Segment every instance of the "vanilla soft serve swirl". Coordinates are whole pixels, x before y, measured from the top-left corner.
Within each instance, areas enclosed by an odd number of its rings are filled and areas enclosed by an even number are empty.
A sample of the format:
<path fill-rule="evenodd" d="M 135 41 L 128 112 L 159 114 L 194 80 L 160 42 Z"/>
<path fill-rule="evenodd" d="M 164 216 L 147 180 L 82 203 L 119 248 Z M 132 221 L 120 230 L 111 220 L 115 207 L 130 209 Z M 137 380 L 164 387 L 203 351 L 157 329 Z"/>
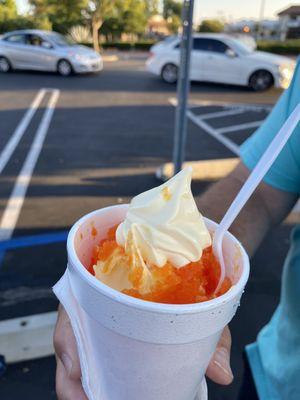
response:
<path fill-rule="evenodd" d="M 211 244 L 211 237 L 197 208 L 191 190 L 192 168 L 186 168 L 162 185 L 140 194 L 132 199 L 125 220 L 119 226 L 116 233 L 117 244 L 127 249 L 131 239 L 147 265 L 155 265 L 161 267 L 168 261 L 176 267 L 181 267 L 191 262 L 198 261 L 201 257 L 203 249 L 207 247 Z"/>
<path fill-rule="evenodd" d="M 143 272 L 137 288 L 141 293 L 148 293 L 155 282 L 151 270 L 151 266 L 162 267 L 168 262 L 178 268 L 197 261 L 201 258 L 203 249 L 211 245 L 211 238 L 202 217 L 197 208 L 191 190 L 192 168 L 186 168 L 162 185 L 140 194 L 132 199 L 125 219 L 118 227 L 116 233 L 116 241 L 119 246 L 106 261 L 99 261 L 94 267 L 96 277 L 119 291 L 132 288 L 132 281 L 129 276 L 138 270 Z"/>

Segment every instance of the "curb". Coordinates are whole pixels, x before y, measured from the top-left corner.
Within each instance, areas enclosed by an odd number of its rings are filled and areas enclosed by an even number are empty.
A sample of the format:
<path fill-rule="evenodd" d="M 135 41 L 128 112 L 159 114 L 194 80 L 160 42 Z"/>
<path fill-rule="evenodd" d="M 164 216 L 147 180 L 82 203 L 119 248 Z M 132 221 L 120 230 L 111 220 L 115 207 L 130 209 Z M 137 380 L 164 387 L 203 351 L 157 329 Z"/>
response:
<path fill-rule="evenodd" d="M 116 55 L 106 55 L 102 56 L 103 61 L 106 62 L 115 62 L 119 60 L 119 57 Z"/>

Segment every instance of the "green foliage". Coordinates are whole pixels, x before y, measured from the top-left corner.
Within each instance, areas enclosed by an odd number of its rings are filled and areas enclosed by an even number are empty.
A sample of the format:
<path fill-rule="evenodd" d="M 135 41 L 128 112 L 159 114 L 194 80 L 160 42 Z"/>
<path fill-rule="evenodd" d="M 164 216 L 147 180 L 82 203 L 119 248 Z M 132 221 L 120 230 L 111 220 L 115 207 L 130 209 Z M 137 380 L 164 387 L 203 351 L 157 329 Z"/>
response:
<path fill-rule="evenodd" d="M 84 23 L 84 11 L 88 5 L 88 0 L 29 0 L 30 5 L 33 7 L 33 13 L 34 17 L 38 20 L 41 29 L 53 29 L 59 32 L 66 33 L 72 26 Z"/>
<path fill-rule="evenodd" d="M 119 17 L 110 17 L 104 21 L 102 26 L 100 30 L 100 33 L 107 36 L 111 35 L 113 37 L 120 37 L 120 36 L 122 32 L 122 25 Z"/>
<path fill-rule="evenodd" d="M 221 21 L 213 19 L 205 19 L 207 20 L 203 20 L 199 27 L 199 32 L 203 32 L 216 33 L 222 32 L 224 29 L 224 25 Z"/>
<path fill-rule="evenodd" d="M 0 0 L 0 21 L 4 21 L 17 18 L 17 10 L 16 5 L 14 0 Z"/>
<path fill-rule="evenodd" d="M 22 17 L 18 17 L 12 19 L 0 20 L 0 34 L 2 34 L 11 31 L 21 29 L 31 29 L 36 28 L 34 21 L 31 19 Z"/>
<path fill-rule="evenodd" d="M 163 3 L 163 15 L 165 19 L 176 16 L 180 18 L 181 18 L 182 8 L 182 2 L 174 0 L 164 0 Z"/>
<path fill-rule="evenodd" d="M 95 48 L 99 48 L 98 39 L 99 33 L 104 34 L 108 40 L 113 41 L 119 40 L 123 32 L 124 33 L 135 35 L 142 37 L 146 29 L 148 18 L 158 12 L 160 0 L 46 0 L 28 0 L 31 9 L 30 13 L 25 16 L 18 16 L 16 6 L 14 0 L 0 0 L 0 32 L 16 29 L 29 28 L 35 28 L 49 30 L 55 30 L 64 34 L 69 32 L 72 27 L 81 26 L 91 28 Z M 177 32 L 181 22 L 182 1 L 178 0 L 164 0 L 164 14 L 168 16 L 168 25 L 171 32 Z"/>
<path fill-rule="evenodd" d="M 171 16 L 173 17 L 169 17 L 167 21 L 168 25 L 169 31 L 174 34 L 177 34 L 180 27 L 182 23 L 181 18 L 179 16 L 175 15 Z"/>
<path fill-rule="evenodd" d="M 146 7 L 147 17 L 149 17 L 158 13 L 159 7 L 159 0 L 145 0 Z"/>
<path fill-rule="evenodd" d="M 148 51 L 153 44 L 155 44 L 155 41 L 140 41 L 136 42 L 106 42 L 102 44 L 102 48 L 107 49 L 117 49 L 123 51 L 133 50 Z M 80 44 L 91 47 L 91 43 L 89 43 L 84 42 Z"/>
<path fill-rule="evenodd" d="M 100 29 L 100 32 L 108 37 L 116 38 L 120 37 L 122 33 L 130 33 L 139 35 L 143 33 L 145 29 L 147 22 L 147 10 L 145 1 L 141 0 L 117 0 L 115 6 L 114 13 L 106 18 L 105 19 Z"/>
<path fill-rule="evenodd" d="M 181 24 L 182 4 L 183 3 L 175 0 L 164 0 L 163 5 L 163 15 L 164 17 L 167 21 L 169 30 L 173 33 L 178 33 L 179 28 Z"/>
<path fill-rule="evenodd" d="M 144 32 L 147 23 L 146 8 L 145 1 L 141 0 L 123 0 L 122 3 L 123 11 L 121 15 L 122 32 L 127 33 L 140 34 Z"/>
<path fill-rule="evenodd" d="M 300 39 L 296 39 L 292 40 L 287 40 L 283 42 L 279 41 L 258 41 L 257 45 L 257 49 L 262 51 L 271 52 L 279 54 L 295 55 L 299 55 L 300 53 Z"/>

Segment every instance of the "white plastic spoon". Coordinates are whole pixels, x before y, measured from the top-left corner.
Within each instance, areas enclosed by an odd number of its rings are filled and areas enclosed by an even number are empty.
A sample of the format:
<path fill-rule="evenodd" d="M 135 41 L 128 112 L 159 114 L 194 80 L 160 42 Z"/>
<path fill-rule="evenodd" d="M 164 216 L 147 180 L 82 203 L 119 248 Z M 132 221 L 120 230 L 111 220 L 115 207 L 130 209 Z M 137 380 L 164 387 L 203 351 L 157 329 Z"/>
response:
<path fill-rule="evenodd" d="M 250 197 L 265 175 L 279 154 L 291 135 L 300 120 L 300 102 L 295 108 L 268 147 L 251 173 L 239 192 L 226 213 L 214 234 L 213 241 L 213 252 L 220 264 L 221 268 L 220 280 L 215 291 L 216 294 L 219 290 L 223 282 L 226 275 L 226 267 L 224 261 L 222 249 L 222 244 L 224 235 L 240 212 L 243 207 Z"/>

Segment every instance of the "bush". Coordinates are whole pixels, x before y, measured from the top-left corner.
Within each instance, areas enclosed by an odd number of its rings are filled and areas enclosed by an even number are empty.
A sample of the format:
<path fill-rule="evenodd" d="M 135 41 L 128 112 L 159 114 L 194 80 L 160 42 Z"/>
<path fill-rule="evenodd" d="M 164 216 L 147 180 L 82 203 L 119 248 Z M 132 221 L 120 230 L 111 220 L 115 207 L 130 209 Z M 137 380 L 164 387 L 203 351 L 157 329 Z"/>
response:
<path fill-rule="evenodd" d="M 150 47 L 156 42 L 154 41 L 140 41 L 142 42 L 137 42 L 133 43 L 129 42 L 106 42 L 100 43 L 101 47 L 104 49 L 115 49 L 123 51 L 134 50 L 149 51 Z M 92 43 L 87 43 L 81 43 L 81 44 L 87 46 L 92 47 Z"/>
<path fill-rule="evenodd" d="M 28 29 L 42 29 L 51 30 L 51 25 L 48 20 L 47 18 L 43 19 L 39 18 L 40 19 L 35 19 L 31 17 L 20 16 L 14 19 L 1 20 L 0 23 L 0 34 L 15 30 Z"/>
<path fill-rule="evenodd" d="M 300 39 L 296 39 L 294 40 L 288 40 L 283 42 L 279 41 L 258 41 L 257 45 L 257 49 L 262 51 L 271 52 L 279 54 L 298 55 L 300 54 Z"/>
<path fill-rule="evenodd" d="M 76 25 L 71 28 L 68 33 L 68 36 L 72 39 L 77 43 L 92 43 L 92 36 L 89 28 L 85 26 L 80 25 Z"/>
<path fill-rule="evenodd" d="M 20 17 L 13 19 L 9 19 L 0 21 L 0 34 L 15 30 L 24 29 L 31 29 L 35 28 L 35 24 L 33 20 L 31 19 L 26 18 L 22 17 Z"/>
<path fill-rule="evenodd" d="M 223 22 L 220 21 L 215 19 L 205 19 L 207 20 L 203 20 L 200 25 L 198 31 L 201 32 L 216 33 L 223 32 L 224 28 L 224 26 Z"/>

